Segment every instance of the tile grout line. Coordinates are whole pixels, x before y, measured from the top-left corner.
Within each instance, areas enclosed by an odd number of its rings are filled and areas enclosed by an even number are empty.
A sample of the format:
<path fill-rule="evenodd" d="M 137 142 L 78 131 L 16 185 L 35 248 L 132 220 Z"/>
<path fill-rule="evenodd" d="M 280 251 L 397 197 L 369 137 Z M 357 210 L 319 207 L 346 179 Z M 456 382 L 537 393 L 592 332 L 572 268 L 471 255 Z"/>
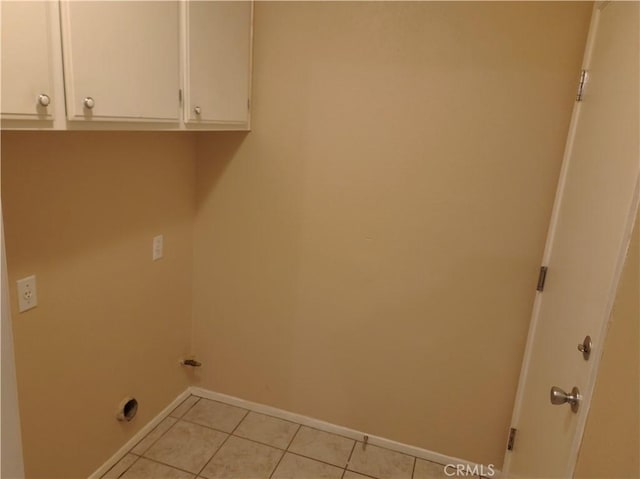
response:
<path fill-rule="evenodd" d="M 322 460 L 307 456 L 297 453 L 289 451 L 285 451 L 285 454 L 286 453 L 300 457 L 320 463 L 326 465 L 340 469 L 345 469 L 341 467 L 331 463 Z"/>
<path fill-rule="evenodd" d="M 227 433 L 227 437 L 225 439 L 220 445 L 214 452 L 210 458 L 204 465 L 196 475 L 197 477 L 202 476 L 203 472 L 222 448 L 228 441 L 232 437 L 238 437 L 233 435 L 233 432 L 235 432 L 242 422 L 243 422 L 250 412 L 249 410 L 244 410 L 245 412 L 231 432 Z M 184 420 L 188 423 L 189 421 Z M 196 422 L 192 424 L 197 424 Z M 210 428 L 214 430 L 216 429 Z"/>
<path fill-rule="evenodd" d="M 125 475 L 131 468 L 134 465 L 140 460 L 140 456 L 137 456 L 135 460 L 118 476 L 118 479 Z"/>
<path fill-rule="evenodd" d="M 186 423 L 195 425 L 209 429 L 214 431 L 223 433 L 228 434 L 233 434 L 228 431 L 226 431 L 222 429 L 216 428 L 209 425 L 204 424 L 187 419 L 179 419 L 179 421 L 182 421 Z M 236 437 L 242 437 L 237 435 L 236 435 Z M 234 428 L 234 432 L 235 430 L 237 428 Z"/>
<path fill-rule="evenodd" d="M 302 427 L 302 425 L 301 424 L 297 424 L 298 427 L 290 440 L 285 450 L 285 451 L 289 452 L 289 450 L 298 433 Z"/>
<path fill-rule="evenodd" d="M 273 479 L 272 478 L 275 472 L 278 468 L 286 454 L 286 451 L 284 451 L 281 456 L 273 470 L 271 472 L 269 476 L 269 479 Z"/>
<path fill-rule="evenodd" d="M 150 431 L 133 446 L 127 452 L 135 455 L 142 456 L 144 454 L 137 454 L 132 452 L 136 447 L 155 431 L 156 431 L 165 420 L 170 417 L 174 419 L 179 420 L 180 419 L 170 414 L 183 404 L 191 397 L 198 397 L 193 395 L 190 395 L 186 398 L 178 405 L 165 417 Z M 146 450 L 149 450 L 157 441 L 156 439 Z M 172 425 L 159 437 L 161 437 L 170 429 L 174 426 Z M 200 400 L 198 399 L 196 403 Z"/>
<path fill-rule="evenodd" d="M 351 441 L 358 441 L 358 440 L 344 435 L 326 431 L 315 427 L 302 424 L 300 424 L 301 426 L 302 427 L 327 434 L 331 435 L 350 440 Z"/>
<path fill-rule="evenodd" d="M 158 429 L 164 420 L 166 420 L 166 416 L 150 431 L 136 443 L 133 447 L 128 450 L 128 452 L 130 452 L 134 449 L 141 443 L 151 434 Z"/>
<path fill-rule="evenodd" d="M 168 417 L 172 417 L 179 420 L 181 419 L 193 409 L 203 398 L 193 395 L 191 395 L 185 399 L 182 403 L 175 408 L 169 413 Z M 171 414 L 183 404 L 191 397 L 194 397 L 199 398 L 180 416 L 172 416 Z"/>
<path fill-rule="evenodd" d="M 347 462 L 344 469 L 345 469 L 345 475 L 349 466 L 356 446 L 358 442 L 359 441 L 354 441 L 351 451 L 348 457 Z M 344 474 L 343 475 L 344 477 Z"/>
<path fill-rule="evenodd" d="M 331 432 L 330 432 L 310 426 L 303 424 L 297 423 L 295 424 L 300 424 L 300 429 L 304 428 L 325 434 L 330 436 L 334 436 L 343 439 L 357 443 L 358 441 L 357 439 L 353 439 L 353 438 Z M 352 447 L 352 451 L 353 453 L 353 449 Z M 303 454 L 298 454 L 301 455 Z M 305 457 L 307 456 L 302 456 Z M 336 466 L 339 467 L 341 466 Z"/>
<path fill-rule="evenodd" d="M 123 471 L 114 479 L 118 479 L 121 477 L 139 460 L 140 456 L 133 454 L 131 454 L 135 456 L 135 460 Z M 126 457 L 128 453 L 127 453 L 107 471 L 99 478 L 103 479 Z"/>
<path fill-rule="evenodd" d="M 222 448 L 228 441 L 232 437 L 238 437 L 233 434 L 248 415 L 251 412 L 248 410 L 244 410 L 245 412 L 231 432 L 227 433 L 227 437 L 225 439 L 220 445 L 214 452 L 213 454 L 196 475 L 198 477 L 202 475 L 202 473 Z M 238 408 L 242 410 L 244 408 Z"/>
<path fill-rule="evenodd" d="M 197 476 L 197 474 L 191 471 L 186 470 L 181 468 L 174 465 L 168 464 L 159 460 L 156 459 L 143 456 L 139 456 L 139 459 L 144 459 L 173 469 L 190 474 L 191 475 Z"/>
<path fill-rule="evenodd" d="M 278 468 L 282 462 L 288 451 L 289 446 L 290 447 L 302 426 L 298 423 L 293 423 L 298 426 L 295 433 L 294 434 L 289 442 L 280 459 L 269 476 L 269 479 L 270 479 L 274 476 L 273 475 Z"/>
<path fill-rule="evenodd" d="M 134 465 L 140 461 L 140 457 L 142 456 L 138 456 L 132 464 L 123 471 L 123 473 L 118 476 L 118 479 L 120 478 L 130 470 L 133 465 Z"/>
<path fill-rule="evenodd" d="M 235 435 L 234 434 L 250 413 L 252 411 L 248 410 L 244 410 L 246 411 L 245 413 L 238 423 L 234 428 L 229 434 L 231 435 Z"/>
<path fill-rule="evenodd" d="M 308 459 L 315 461 L 320 462 L 324 464 L 342 469 L 346 468 L 354 448 L 357 441 L 353 439 L 343 436 L 336 434 L 326 432 L 319 429 L 313 428 L 299 423 L 299 427 L 291 441 L 288 447 L 286 452 Z M 339 464 L 332 463 L 325 460 L 314 457 L 308 456 L 300 452 L 293 451 L 290 449 L 297 435 L 303 428 L 305 428 L 326 434 L 332 436 L 338 437 L 342 439 L 345 439 L 354 443 L 352 446 L 351 451 L 348 457 L 344 466 L 340 466 Z"/>
<path fill-rule="evenodd" d="M 136 456 L 136 460 L 125 469 L 118 477 L 119 478 L 127 472 L 134 464 L 138 462 L 141 457 L 145 457 L 145 459 L 149 459 L 143 455 L 150 450 L 153 446 L 179 422 L 179 419 L 169 415 L 161 420 L 159 424 L 150 431 L 139 441 L 130 449 L 127 452 L 116 464 L 109 469 L 105 475 L 110 471 L 118 464 L 129 454 Z M 176 420 L 172 425 L 167 428 L 159 437 L 140 454 L 134 453 L 133 450 L 143 441 L 147 438 L 155 431 L 159 428 L 162 423 L 169 417 Z M 188 398 L 184 398 L 186 399 L 181 403 L 176 408 L 183 404 Z"/>
<path fill-rule="evenodd" d="M 126 472 L 141 458 L 179 470 L 190 474 L 194 474 L 193 472 L 182 469 L 171 464 L 168 464 L 150 457 L 146 456 L 146 453 L 168 433 L 172 429 L 181 421 L 183 421 L 182 417 L 184 417 L 202 398 L 194 395 L 190 395 L 170 412 L 176 411 L 175 410 L 187 401 L 191 397 L 199 398 L 180 416 L 171 416 L 171 413 L 166 417 L 151 431 L 132 448 L 127 453 L 137 456 L 137 460 L 128 467 L 125 471 Z M 137 454 L 132 452 L 133 449 L 151 434 L 151 432 L 155 431 L 160 424 L 169 417 L 170 417 L 176 421 L 165 431 L 148 447 L 145 450 L 142 454 Z M 200 475 L 200 473 L 196 473 L 194 477 Z M 213 453 L 216 454 L 219 448 Z M 229 438 L 227 437 L 223 443 Z M 203 468 L 208 464 L 209 460 Z"/>
<path fill-rule="evenodd" d="M 379 446 L 368 444 L 366 444 L 366 448 L 373 447 L 387 451 L 397 454 L 405 456 L 413 460 L 412 471 L 411 476 L 407 479 L 413 479 L 413 475 L 415 470 L 415 466 L 417 461 L 417 457 L 397 451 Z M 356 441 L 350 457 L 348 462 L 346 468 L 349 472 L 353 472 L 374 479 L 377 477 L 354 469 L 349 469 L 350 463 L 356 448 L 358 444 L 362 444 L 364 449 L 365 443 L 361 441 Z M 435 464 L 441 465 L 432 461 L 431 461 L 426 461 Z M 380 479 L 385 479 L 383 478 L 377 478 Z"/>
<path fill-rule="evenodd" d="M 209 459 L 204 464 L 196 475 L 197 476 L 201 476 L 202 473 L 220 450 L 224 446 L 231 436 L 231 434 L 227 434 L 227 436 L 221 444 L 215 450 Z"/>
<path fill-rule="evenodd" d="M 388 479 L 386 478 L 382 478 L 363 473 L 350 470 L 345 470 L 345 475 L 346 473 L 346 472 L 350 472 L 359 476 L 361 476 L 367 479 Z"/>
<path fill-rule="evenodd" d="M 289 448 L 298 432 L 302 426 L 298 423 L 292 423 L 297 425 L 298 427 L 292 438 L 287 446 L 287 449 L 285 449 L 280 459 L 273 470 L 269 476 L 269 479 L 270 479 L 274 476 L 273 475 L 278 468 L 282 462 L 288 451 L 286 450 Z"/>
<path fill-rule="evenodd" d="M 139 442 L 132 448 L 127 452 L 142 457 L 165 435 L 180 421 L 174 417 L 172 418 L 177 420 L 171 425 L 150 445 L 140 454 L 134 453 L 132 452 L 135 447 L 142 442 L 142 440 Z M 150 431 L 143 439 L 143 440 L 147 438 L 151 433 Z M 158 426 L 167 419 L 168 418 L 164 418 Z M 154 432 L 155 430 L 158 428 L 154 428 Z"/>

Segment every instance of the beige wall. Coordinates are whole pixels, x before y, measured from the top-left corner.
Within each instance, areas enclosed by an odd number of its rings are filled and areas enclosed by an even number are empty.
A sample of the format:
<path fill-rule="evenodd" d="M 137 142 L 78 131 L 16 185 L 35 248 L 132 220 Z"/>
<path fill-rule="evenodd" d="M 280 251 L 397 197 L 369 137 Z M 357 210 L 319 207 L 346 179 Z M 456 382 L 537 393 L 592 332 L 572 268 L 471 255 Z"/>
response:
<path fill-rule="evenodd" d="M 12 308 L 26 469 L 28 478 L 85 478 L 189 384 L 176 360 L 194 348 L 204 365 L 196 382 L 203 386 L 466 459 L 501 465 L 539 266 L 590 14 L 588 3 L 506 3 L 256 3 L 253 133 L 120 133 L 116 132 L 2 133 L 2 193 L 11 295 L 15 299 L 15 279 L 36 273 L 40 306 L 22 315 Z M 132 393 L 141 401 L 139 417 L 130 425 L 112 419 L 119 400 Z M 157 234 L 165 235 L 165 259 L 151 262 L 151 238 Z"/>
<path fill-rule="evenodd" d="M 253 133 L 198 136 L 193 344 L 204 365 L 199 383 L 204 387 L 286 409 L 458 457 L 501 466 L 540 262 L 592 6 L 585 3 L 287 3 L 257 2 L 255 9 L 255 56 L 253 84 Z"/>
<path fill-rule="evenodd" d="M 68 132 L 54 133 L 2 132 L 2 200 L 12 303 L 17 373 L 27 478 L 55 479 L 85 478 L 187 387 L 187 380 L 177 360 L 190 349 L 192 254 L 192 233 L 194 210 L 194 138 L 189 134 L 154 133 Z M 39 304 L 37 308 L 18 315 L 15 298 L 15 280 L 36 273 Z M 141 402 L 138 416 L 130 425 L 117 422 L 113 416 L 119 403 L 126 395 L 133 395 Z M 164 233 L 165 259 L 151 262 L 152 237 Z"/>
<path fill-rule="evenodd" d="M 622 478 L 635 479 L 640 478 L 640 275 L 640 217 L 639 215 L 615 303 L 602 361 L 575 474 L 575 479 L 618 479 Z"/>

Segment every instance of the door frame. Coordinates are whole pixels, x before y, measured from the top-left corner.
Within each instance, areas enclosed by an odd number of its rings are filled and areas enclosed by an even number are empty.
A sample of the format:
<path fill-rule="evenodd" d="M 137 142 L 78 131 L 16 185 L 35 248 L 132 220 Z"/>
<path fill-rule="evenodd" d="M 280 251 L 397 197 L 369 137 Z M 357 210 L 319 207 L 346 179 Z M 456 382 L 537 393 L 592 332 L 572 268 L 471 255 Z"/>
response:
<path fill-rule="evenodd" d="M 1 397 L 1 418 L 2 425 L 0 439 L 0 474 L 4 477 L 10 477 L 14 479 L 25 478 L 22 445 L 20 416 L 18 401 L 11 317 L 5 247 L 3 218 L 0 203 L 0 244 L 1 266 L 0 278 L 1 288 L 0 306 L 1 312 L 0 335 L 1 339 L 0 348 L 2 360 L 1 374 L 2 378 L 1 385 L 2 392 Z"/>
<path fill-rule="evenodd" d="M 591 404 L 593 394 L 606 340 L 606 336 L 616 294 L 624 266 L 640 202 L 640 169 L 639 169 L 632 201 L 627 218 L 623 240 L 617 258 L 613 282 L 610 286 L 607 302 L 598 337 L 601 338 L 601 346 L 596 349 L 592 357 L 593 367 L 587 385 L 582 393 L 581 408 L 586 412 L 579 417 L 569 456 L 567 460 L 567 466 L 573 476 Z M 576 100 L 573 109 L 562 164 L 541 265 L 548 266 L 551 257 L 552 247 L 555 237 L 571 159 L 576 131 L 578 126 L 582 103 Z M 541 305 L 543 292 L 537 291 L 535 297 L 517 390 L 510 426 L 517 428 L 522 412 L 524 386 L 527 378 L 532 360 L 533 345 L 540 318 Z M 605 0 L 594 4 L 582 65 L 582 69 L 589 71 L 601 13 L 611 1 Z M 505 478 L 510 474 L 511 456 L 507 450 L 502 469 Z M 586 89 L 588 93 L 588 79 Z M 640 166 L 640 155 L 638 159 Z"/>

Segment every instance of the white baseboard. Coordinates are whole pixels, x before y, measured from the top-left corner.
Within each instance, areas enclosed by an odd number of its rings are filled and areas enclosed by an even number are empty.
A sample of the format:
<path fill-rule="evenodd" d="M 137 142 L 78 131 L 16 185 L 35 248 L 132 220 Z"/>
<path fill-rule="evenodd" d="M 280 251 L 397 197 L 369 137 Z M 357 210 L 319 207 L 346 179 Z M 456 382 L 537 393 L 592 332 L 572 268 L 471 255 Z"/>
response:
<path fill-rule="evenodd" d="M 90 475 L 88 479 L 98 479 L 116 464 L 123 457 L 142 439 L 177 407 L 181 403 L 190 395 L 189 387 L 179 395 L 165 408 L 145 425 L 130 439 L 110 458 L 106 462 Z"/>
<path fill-rule="evenodd" d="M 444 465 L 451 464 L 467 465 L 473 468 L 482 466 L 473 462 L 450 456 L 369 434 L 345 427 L 336 425 L 302 415 L 280 409 L 197 387 L 189 387 L 190 394 L 204 398 L 214 400 L 275 417 L 294 422 L 326 432 L 340 435 L 354 440 L 363 441 L 365 436 L 368 436 L 368 444 L 374 445 L 434 462 Z M 494 469 L 495 473 L 492 477 L 496 479 L 500 477 L 499 469 Z M 483 469 L 487 471 L 487 464 Z"/>

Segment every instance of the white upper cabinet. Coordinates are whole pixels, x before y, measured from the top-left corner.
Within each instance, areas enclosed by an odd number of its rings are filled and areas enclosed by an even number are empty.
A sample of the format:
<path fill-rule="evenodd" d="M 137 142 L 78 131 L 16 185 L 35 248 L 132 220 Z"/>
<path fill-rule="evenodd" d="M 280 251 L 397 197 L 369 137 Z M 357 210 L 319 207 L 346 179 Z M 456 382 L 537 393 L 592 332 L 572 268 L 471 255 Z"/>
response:
<path fill-rule="evenodd" d="M 249 109 L 252 27 L 252 1 L 186 1 L 184 18 L 185 34 L 184 76 L 185 88 L 184 119 L 188 126 L 200 124 L 215 128 L 216 124 L 222 127 L 241 129 L 249 128 Z"/>
<path fill-rule="evenodd" d="M 54 94 L 54 63 L 56 56 L 53 51 L 57 47 L 59 56 L 59 42 L 53 41 L 52 28 L 58 19 L 57 3 L 42 1 L 2 1 L 0 6 L 1 10 L 1 78 L 2 82 L 1 95 L 1 111 L 3 119 L 52 120 L 55 107 L 63 109 L 62 98 Z"/>
<path fill-rule="evenodd" d="M 77 1 L 63 0 L 61 4 L 63 49 L 67 114 L 68 120 L 178 122 L 180 109 L 179 92 L 180 88 L 179 57 L 179 13 L 177 1 Z"/>
<path fill-rule="evenodd" d="M 250 121 L 249 103 L 251 79 L 252 26 L 253 2 L 243 0 L 225 1 L 167 0 L 0 0 L 1 34 L 1 128 L 20 129 L 83 129 L 248 130 Z"/>

